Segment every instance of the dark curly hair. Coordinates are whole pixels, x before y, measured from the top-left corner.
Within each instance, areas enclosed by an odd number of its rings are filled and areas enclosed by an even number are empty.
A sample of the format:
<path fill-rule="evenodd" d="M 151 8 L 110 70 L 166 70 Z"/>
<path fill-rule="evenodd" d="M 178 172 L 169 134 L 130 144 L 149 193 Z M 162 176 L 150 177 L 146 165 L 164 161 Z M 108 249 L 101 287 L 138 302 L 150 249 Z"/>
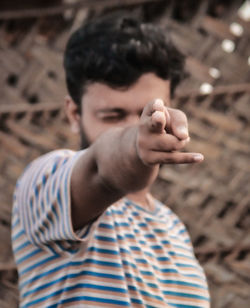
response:
<path fill-rule="evenodd" d="M 135 83 L 143 73 L 152 72 L 164 80 L 170 80 L 171 90 L 172 96 L 175 88 L 181 79 L 184 63 L 184 57 L 173 45 L 170 40 L 167 32 L 154 25 L 144 23 L 138 20 L 138 17 L 129 16 L 128 13 L 115 13 L 108 15 L 99 17 L 89 21 L 84 24 L 75 32 L 71 36 L 66 47 L 64 59 L 64 65 L 66 73 L 66 81 L 68 90 L 74 102 L 80 107 L 81 105 L 81 100 L 87 85 L 95 82 L 99 82 L 118 89 L 126 89 Z"/>

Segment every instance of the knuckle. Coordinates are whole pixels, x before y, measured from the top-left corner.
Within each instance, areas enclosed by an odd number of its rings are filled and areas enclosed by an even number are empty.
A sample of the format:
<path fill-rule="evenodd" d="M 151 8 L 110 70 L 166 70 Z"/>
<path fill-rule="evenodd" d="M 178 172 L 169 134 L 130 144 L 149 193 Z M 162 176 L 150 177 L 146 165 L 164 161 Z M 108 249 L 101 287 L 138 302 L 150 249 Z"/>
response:
<path fill-rule="evenodd" d="M 181 142 L 175 142 L 177 143 L 173 144 L 173 150 L 177 151 L 183 148 L 183 144 L 182 146 Z"/>
<path fill-rule="evenodd" d="M 163 163 L 168 164 L 173 164 L 175 161 L 174 156 L 170 154 L 171 155 L 166 155 L 168 156 L 164 157 L 164 159 Z"/>
<path fill-rule="evenodd" d="M 175 145 L 175 150 L 181 150 L 182 149 L 186 146 L 187 142 L 186 140 L 180 140 L 182 141 L 177 141 Z"/>

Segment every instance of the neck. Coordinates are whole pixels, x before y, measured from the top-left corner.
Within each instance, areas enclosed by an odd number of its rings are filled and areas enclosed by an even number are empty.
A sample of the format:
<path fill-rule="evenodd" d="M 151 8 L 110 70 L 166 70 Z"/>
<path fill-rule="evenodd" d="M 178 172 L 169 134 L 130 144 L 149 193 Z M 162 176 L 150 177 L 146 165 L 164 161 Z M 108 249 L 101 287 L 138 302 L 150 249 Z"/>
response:
<path fill-rule="evenodd" d="M 155 208 L 155 204 L 154 203 L 151 195 L 149 191 L 149 189 L 148 187 L 140 191 L 126 195 L 127 198 L 133 201 L 139 205 L 140 205 L 149 211 L 153 212 Z"/>

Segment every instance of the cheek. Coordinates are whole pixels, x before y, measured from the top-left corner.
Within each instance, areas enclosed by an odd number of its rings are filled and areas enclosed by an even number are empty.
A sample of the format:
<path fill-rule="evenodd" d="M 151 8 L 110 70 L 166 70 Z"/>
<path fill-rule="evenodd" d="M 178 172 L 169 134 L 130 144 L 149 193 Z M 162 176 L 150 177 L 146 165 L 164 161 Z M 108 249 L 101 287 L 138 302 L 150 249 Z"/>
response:
<path fill-rule="evenodd" d="M 112 127 L 112 125 L 108 125 L 99 121 L 95 118 L 89 118 L 83 119 L 81 125 L 81 127 L 85 135 L 89 141 L 91 143 L 92 143 L 103 133 L 107 130 Z"/>

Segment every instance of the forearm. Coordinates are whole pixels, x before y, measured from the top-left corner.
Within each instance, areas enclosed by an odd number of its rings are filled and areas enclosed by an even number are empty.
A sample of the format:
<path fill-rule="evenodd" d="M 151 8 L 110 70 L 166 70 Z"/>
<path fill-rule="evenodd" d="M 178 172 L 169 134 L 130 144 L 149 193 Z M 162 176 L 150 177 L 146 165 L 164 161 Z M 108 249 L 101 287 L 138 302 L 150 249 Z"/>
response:
<path fill-rule="evenodd" d="M 136 127 L 124 128 L 126 129 L 115 128 L 104 133 L 100 136 L 78 160 L 73 170 L 71 177 L 71 206 L 73 225 L 75 229 L 82 227 L 97 217 L 110 205 L 128 193 L 141 189 L 149 185 L 153 180 L 156 174 L 157 167 L 151 167 L 144 165 L 138 156 L 136 149 Z"/>
<path fill-rule="evenodd" d="M 143 163 L 137 152 L 137 146 L 136 146 L 138 126 L 132 126 L 127 128 L 117 128 L 110 131 L 100 138 L 94 145 L 95 158 L 98 170 L 98 175 L 103 182 L 111 188 L 119 191 L 124 194 L 142 189 L 150 184 L 153 180 L 155 176 L 156 170 L 158 170 L 158 166 L 148 166 Z"/>

